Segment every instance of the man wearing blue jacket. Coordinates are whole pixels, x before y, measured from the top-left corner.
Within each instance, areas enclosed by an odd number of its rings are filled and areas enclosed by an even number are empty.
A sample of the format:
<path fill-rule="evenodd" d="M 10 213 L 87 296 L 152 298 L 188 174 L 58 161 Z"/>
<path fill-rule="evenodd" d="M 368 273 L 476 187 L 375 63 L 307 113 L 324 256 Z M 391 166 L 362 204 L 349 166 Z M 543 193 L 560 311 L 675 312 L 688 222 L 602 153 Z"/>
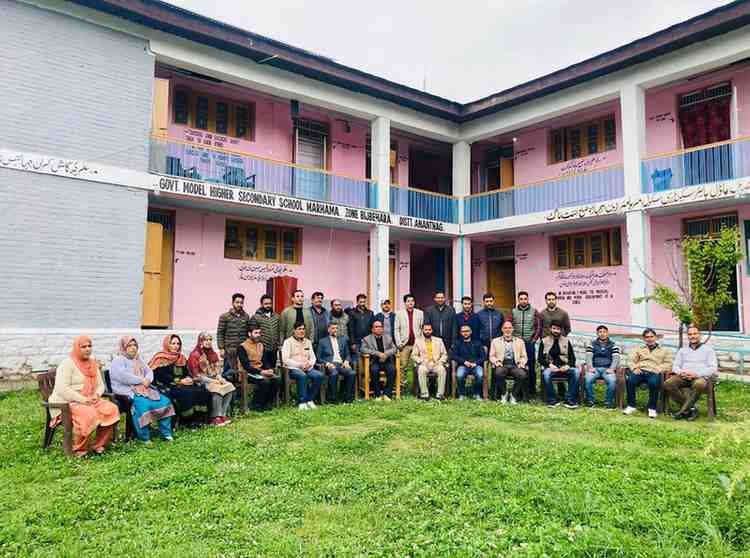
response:
<path fill-rule="evenodd" d="M 462 325 L 468 325 L 471 329 L 472 333 L 471 337 L 475 340 L 479 340 L 479 333 L 480 325 L 478 315 L 473 310 L 473 299 L 469 296 L 465 296 L 461 299 L 463 311 L 456 314 L 455 318 L 456 322 L 456 331 L 460 332 Z"/>
<path fill-rule="evenodd" d="M 317 353 L 318 359 L 322 363 L 325 372 L 329 377 L 329 388 L 327 394 L 328 402 L 336 403 L 338 392 L 338 376 L 343 377 L 345 382 L 344 399 L 345 403 L 352 403 L 354 399 L 354 371 L 350 362 L 351 357 L 347 337 L 338 335 L 338 323 L 334 321 L 328 324 L 328 336 L 320 340 Z"/>
<path fill-rule="evenodd" d="M 462 325 L 459 337 L 456 341 L 450 352 L 451 360 L 457 365 L 456 376 L 458 386 L 459 398 L 462 401 L 465 397 L 465 384 L 467 375 L 474 375 L 474 398 L 481 401 L 483 390 L 483 365 L 486 359 L 487 352 L 479 341 L 472 339 L 472 331 L 470 325 Z"/>
<path fill-rule="evenodd" d="M 491 293 L 486 293 L 483 297 L 483 309 L 479 311 L 477 315 L 480 323 L 479 340 L 487 351 L 491 343 L 494 338 L 501 336 L 501 327 L 504 322 L 504 318 L 503 314 L 494 308 L 495 299 Z"/>

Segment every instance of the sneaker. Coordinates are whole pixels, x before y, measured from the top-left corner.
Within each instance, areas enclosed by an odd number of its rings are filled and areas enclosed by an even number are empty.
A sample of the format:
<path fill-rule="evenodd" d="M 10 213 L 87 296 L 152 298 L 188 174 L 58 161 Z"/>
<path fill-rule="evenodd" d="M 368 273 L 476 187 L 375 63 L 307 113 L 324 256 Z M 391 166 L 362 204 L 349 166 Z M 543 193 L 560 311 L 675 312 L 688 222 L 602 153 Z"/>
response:
<path fill-rule="evenodd" d="M 517 402 L 515 398 L 511 393 L 509 396 L 509 401 L 511 405 L 517 405 Z"/>
<path fill-rule="evenodd" d="M 143 445 L 148 446 L 153 446 L 153 442 L 149 439 L 150 440 L 143 440 L 142 443 Z"/>
<path fill-rule="evenodd" d="M 556 402 L 550 402 L 547 404 L 548 408 L 555 408 L 560 406 L 562 404 L 558 401 Z"/>
<path fill-rule="evenodd" d="M 389 396 L 385 395 L 384 394 L 381 398 L 382 401 L 387 402 L 391 402 L 391 398 Z"/>
<path fill-rule="evenodd" d="M 308 408 L 312 410 L 316 409 L 317 407 L 317 406 L 313 401 L 309 401 L 307 404 Z"/>
<path fill-rule="evenodd" d="M 224 417 L 217 417 L 217 422 L 218 420 L 217 426 L 222 426 L 220 427 L 227 426 L 228 423 L 226 421 Z"/>
<path fill-rule="evenodd" d="M 623 414 L 628 416 L 631 415 L 636 412 L 637 409 L 634 407 L 628 406 L 623 410 Z"/>
<path fill-rule="evenodd" d="M 648 417 L 651 418 L 657 418 L 658 414 L 656 410 L 654 409 L 648 409 Z"/>
<path fill-rule="evenodd" d="M 222 417 L 224 424 L 228 425 L 232 423 L 232 420 L 228 417 L 224 416 L 226 417 Z"/>
<path fill-rule="evenodd" d="M 419 398 L 422 401 L 429 401 L 429 395 L 420 395 Z"/>
<path fill-rule="evenodd" d="M 595 408 L 596 405 L 594 401 L 587 401 L 585 404 L 586 407 L 591 408 Z"/>
<path fill-rule="evenodd" d="M 171 436 L 167 436 L 162 439 L 166 442 L 173 442 L 174 440 L 175 439 Z"/>
<path fill-rule="evenodd" d="M 566 402 L 565 404 L 564 402 L 564 407 L 568 409 L 576 409 L 580 406 L 576 403 L 574 403 Z"/>
<path fill-rule="evenodd" d="M 439 395 L 437 395 L 436 398 L 439 401 L 443 401 L 445 400 L 445 396 L 441 394 Z"/>
<path fill-rule="evenodd" d="M 297 406 L 300 411 L 304 411 L 309 410 L 308 404 L 306 403 L 301 403 Z"/>
<path fill-rule="evenodd" d="M 460 395 L 459 397 L 459 401 L 461 401 L 465 400 L 465 396 L 464 395 Z"/>
<path fill-rule="evenodd" d="M 503 405 L 508 403 L 508 395 L 507 393 L 500 397 L 500 404 L 504 404 Z"/>
<path fill-rule="evenodd" d="M 474 399 L 478 401 L 482 401 L 483 400 L 482 396 L 478 395 L 476 395 L 475 394 Z"/>
<path fill-rule="evenodd" d="M 686 418 L 686 415 L 680 412 L 679 412 L 672 414 L 672 418 L 675 420 L 682 420 Z"/>
<path fill-rule="evenodd" d="M 217 417 L 209 420 L 209 425 L 214 426 L 221 426 L 222 424 L 221 418 Z"/>
<path fill-rule="evenodd" d="M 690 421 L 694 421 L 697 418 L 698 414 L 697 408 L 693 407 L 686 413 L 686 420 Z"/>

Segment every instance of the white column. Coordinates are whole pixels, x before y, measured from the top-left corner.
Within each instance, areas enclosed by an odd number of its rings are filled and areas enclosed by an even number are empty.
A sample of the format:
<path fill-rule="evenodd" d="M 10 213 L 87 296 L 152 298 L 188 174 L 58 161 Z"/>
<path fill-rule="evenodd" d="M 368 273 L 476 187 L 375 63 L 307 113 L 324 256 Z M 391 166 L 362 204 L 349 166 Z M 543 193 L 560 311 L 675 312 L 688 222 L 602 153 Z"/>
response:
<path fill-rule="evenodd" d="M 459 224 L 463 224 L 464 207 L 464 202 L 463 197 L 470 195 L 471 171 L 471 148 L 469 142 L 461 141 L 453 144 L 452 159 L 452 195 L 459 197 Z"/>
<path fill-rule="evenodd" d="M 652 276 L 651 255 L 651 236 L 649 216 L 643 211 L 631 211 L 626 214 L 626 232 L 628 255 L 628 269 L 630 282 L 629 297 L 631 310 L 630 323 L 639 326 L 633 328 L 633 332 L 640 332 L 643 326 L 650 325 L 648 303 L 637 304 L 633 303 L 633 299 L 644 296 L 649 292 L 649 281 L 648 276 Z"/>
<path fill-rule="evenodd" d="M 390 119 L 386 117 L 376 117 L 371 124 L 371 161 L 372 179 L 376 181 L 378 185 L 378 197 L 377 208 L 383 211 L 389 211 L 390 197 Z"/>
<path fill-rule="evenodd" d="M 459 236 L 452 239 L 452 290 L 451 297 L 457 311 L 461 311 L 461 298 L 464 296 L 472 296 L 472 281 L 471 240 L 469 237 Z"/>
<path fill-rule="evenodd" d="M 641 177 L 641 162 L 646 152 L 645 111 L 645 93 L 642 87 L 635 84 L 630 84 L 623 87 L 620 92 L 624 178 L 625 196 L 638 196 L 642 194 Z"/>
<path fill-rule="evenodd" d="M 388 297 L 389 289 L 389 230 L 388 226 L 382 225 L 374 225 L 370 230 L 370 291 L 372 299 L 369 303 L 373 311 L 379 309 L 382 301 Z"/>

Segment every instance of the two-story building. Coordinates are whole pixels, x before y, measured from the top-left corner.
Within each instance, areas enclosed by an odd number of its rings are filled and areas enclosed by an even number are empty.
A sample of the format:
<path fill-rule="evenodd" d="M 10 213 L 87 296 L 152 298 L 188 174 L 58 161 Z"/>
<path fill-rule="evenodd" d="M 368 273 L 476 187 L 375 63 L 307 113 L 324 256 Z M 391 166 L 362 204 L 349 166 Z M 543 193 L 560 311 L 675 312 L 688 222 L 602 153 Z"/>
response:
<path fill-rule="evenodd" d="M 672 282 L 671 269 L 680 264 L 675 241 L 684 235 L 711 235 L 728 225 L 738 225 L 745 239 L 750 213 L 750 1 L 735 2 L 557 72 L 467 104 L 457 103 L 338 64 L 331 59 L 153 0 L 0 0 L 0 95 L 0 197 L 6 225 L 0 247 L 0 368 L 9 374 L 59 360 L 74 332 L 92 332 L 103 356 L 114 350 L 115 337 L 137 330 L 151 348 L 165 329 L 187 332 L 213 328 L 235 292 L 244 292 L 249 311 L 267 291 L 282 299 L 291 285 L 351 304 L 358 293 L 369 294 L 371 307 L 413 291 L 420 306 L 430 304 L 434 290 L 444 290 L 457 305 L 462 296 L 493 292 L 501 309 L 511 307 L 518 291 L 526 289 L 539 307 L 546 291 L 554 291 L 577 320 L 575 329 L 590 330 L 593 322 L 671 327 L 671 317 L 656 306 L 632 304 L 632 299 L 648 292 L 653 281 Z M 738 302 L 721 312 L 721 329 L 746 332 L 750 325 L 750 312 L 742 303 L 750 283 L 747 261 L 741 264 L 733 286 Z"/>

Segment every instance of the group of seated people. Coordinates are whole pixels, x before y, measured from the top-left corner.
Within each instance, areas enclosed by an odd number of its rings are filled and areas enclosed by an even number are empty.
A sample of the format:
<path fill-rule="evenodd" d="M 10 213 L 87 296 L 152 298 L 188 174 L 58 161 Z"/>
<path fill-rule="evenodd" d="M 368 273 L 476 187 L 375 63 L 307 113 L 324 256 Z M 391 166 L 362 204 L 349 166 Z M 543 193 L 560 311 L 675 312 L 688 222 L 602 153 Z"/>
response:
<path fill-rule="evenodd" d="M 271 408 L 281 386 L 280 365 L 288 369 L 289 379 L 297 384 L 297 407 L 301 410 L 315 409 L 323 381 L 328 381 L 326 403 L 342 402 L 350 405 L 355 399 L 355 371 L 365 354 L 369 359 L 370 387 L 376 401 L 391 401 L 396 377 L 396 358 L 402 369 L 414 368 L 420 400 L 429 400 L 429 379 L 436 378 L 436 400 L 444 400 L 449 368 L 454 365 L 459 399 L 466 399 L 466 378 L 473 376 L 473 398 L 483 399 L 486 366 L 493 376 L 492 399 L 511 404 L 527 401 L 536 394 L 536 365 L 541 369 L 545 403 L 550 407 L 560 406 L 558 390 L 566 408 L 577 409 L 581 378 L 584 382 L 585 405 L 595 407 L 594 384 L 600 379 L 606 382 L 605 407 L 613 410 L 617 376 L 623 354 L 604 324 L 597 327 L 596 336 L 587 346 L 584 374 L 577 366 L 568 313 L 556 306 L 555 293 L 547 293 L 545 310 L 538 312 L 530 306 L 527 292 L 519 293 L 519 302 L 508 321 L 494 307 L 491 293 L 484 296 L 483 318 L 474 313 L 471 297 L 464 297 L 462 314 L 453 311 L 442 292 L 435 293 L 435 305 L 423 311 L 416 308 L 413 294 L 404 296 L 405 310 L 390 312 L 390 301 L 384 301 L 381 314 L 376 315 L 366 308 L 366 296 L 358 295 L 355 309 L 344 310 L 332 300 L 332 311 L 321 311 L 323 293 L 313 294 L 313 307 L 302 308 L 303 292 L 298 290 L 293 294 L 293 304 L 279 315 L 273 312 L 271 298 L 265 294 L 253 318 L 243 311 L 244 295 L 233 294 L 232 308 L 218 320 L 219 353 L 214 350 L 212 335 L 202 332 L 187 359 L 182 352 L 182 340 L 175 334 L 165 336 L 162 349 L 146 363 L 139 355 L 139 345 L 134 337 L 123 337 L 108 372 L 113 394 L 129 401 L 135 434 L 143 443 L 150 443 L 151 423 L 157 426 L 163 440 L 173 441 L 173 419 L 190 422 L 196 410 L 202 410 L 213 426 L 231 424 L 229 413 L 240 372 L 254 385 L 253 409 L 261 411 Z M 692 420 L 697 416 L 696 401 L 708 388 L 707 380 L 717 374 L 718 362 L 712 346 L 701 343 L 700 330 L 692 325 L 687 330 L 689 344 L 678 350 L 673 361 L 671 352 L 658 344 L 654 329 L 643 330 L 643 344 L 630 355 L 625 416 L 636 412 L 636 387 L 645 383 L 649 389 L 648 416 L 655 419 L 661 387 L 681 406 L 673 418 Z M 92 340 L 87 336 L 75 337 L 71 354 L 58 367 L 50 403 L 69 403 L 74 430 L 74 452 L 80 456 L 104 452 L 120 414 L 118 406 L 102 398 L 105 389 L 98 363 L 92 357 Z M 60 422 L 59 409 L 51 408 L 52 426 Z M 513 390 L 507 390 L 508 378 L 513 379 Z"/>

